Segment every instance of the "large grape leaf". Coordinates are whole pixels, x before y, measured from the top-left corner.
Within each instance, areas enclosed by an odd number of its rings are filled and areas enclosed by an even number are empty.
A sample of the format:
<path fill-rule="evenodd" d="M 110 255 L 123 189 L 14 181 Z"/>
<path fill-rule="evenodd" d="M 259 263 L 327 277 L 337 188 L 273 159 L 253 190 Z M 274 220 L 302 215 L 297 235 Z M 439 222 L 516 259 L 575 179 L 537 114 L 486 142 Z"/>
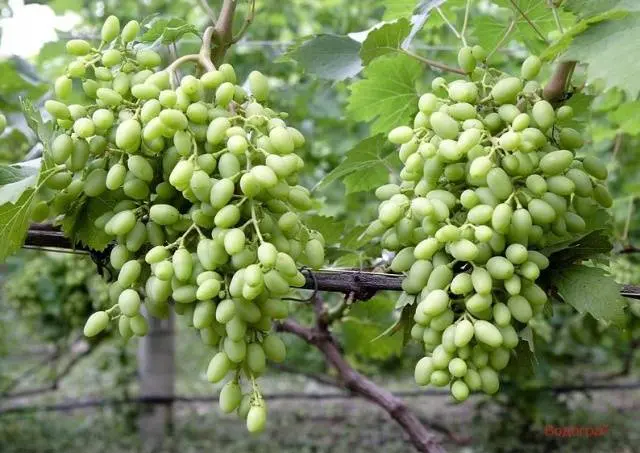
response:
<path fill-rule="evenodd" d="M 627 11 L 640 11 L 640 3 L 636 0 L 568 0 L 563 4 L 563 8 L 574 13 L 580 17 L 589 17 L 598 15 L 612 10 Z"/>
<path fill-rule="evenodd" d="M 357 41 L 346 36 L 327 34 L 322 34 L 311 37 L 293 46 L 283 57 L 297 62 L 305 72 L 312 74 L 324 79 L 335 80 L 342 80 L 356 76 L 362 69 L 362 63 L 359 55 L 361 44 Z"/>
<path fill-rule="evenodd" d="M 626 305 L 625 299 L 619 295 L 621 287 L 612 277 L 607 275 L 603 269 L 581 265 L 572 265 L 559 270 L 551 276 L 552 281 L 564 301 L 572 306 L 580 313 L 588 313 L 598 320 L 609 322 L 619 325 L 623 324 L 625 320 L 624 309 Z"/>
<path fill-rule="evenodd" d="M 379 294 L 365 303 L 354 304 L 349 313 L 342 321 L 342 329 L 344 337 L 344 346 L 347 353 L 356 354 L 375 359 L 384 360 L 401 353 L 403 345 L 403 332 L 399 331 L 390 336 L 379 336 L 394 320 L 394 300 Z"/>
<path fill-rule="evenodd" d="M 366 190 L 387 183 L 390 171 L 397 163 L 398 159 L 393 152 L 393 148 L 381 133 L 362 141 L 346 153 L 346 158 L 317 185 L 315 189 L 322 189 L 337 180 L 343 180 L 347 188 L 348 193 Z"/>
<path fill-rule="evenodd" d="M 382 55 L 398 51 L 401 47 L 404 40 L 409 34 L 411 30 L 411 25 L 407 19 L 402 18 L 394 22 L 386 24 L 370 32 L 363 43 L 360 52 L 361 61 L 366 65 L 372 60 Z"/>
<path fill-rule="evenodd" d="M 635 99 L 640 91 L 640 79 L 637 75 L 640 71 L 640 58 L 636 58 L 638 54 L 637 44 L 640 40 L 640 13 L 635 13 L 618 20 L 609 20 L 600 22 L 589 27 L 582 33 L 576 36 L 567 50 L 562 56 L 562 60 L 574 60 L 588 64 L 587 75 L 589 81 L 602 80 L 604 84 L 605 89 L 617 87 L 624 91 L 631 99 Z"/>
<path fill-rule="evenodd" d="M 409 123 L 410 119 L 417 111 L 417 94 L 415 85 L 417 80 L 423 73 L 423 68 L 420 63 L 408 56 L 401 54 L 382 56 L 371 62 L 364 71 L 365 78 L 351 85 L 347 113 L 353 120 L 372 122 L 371 127 L 372 133 L 387 132 L 394 127 Z"/>

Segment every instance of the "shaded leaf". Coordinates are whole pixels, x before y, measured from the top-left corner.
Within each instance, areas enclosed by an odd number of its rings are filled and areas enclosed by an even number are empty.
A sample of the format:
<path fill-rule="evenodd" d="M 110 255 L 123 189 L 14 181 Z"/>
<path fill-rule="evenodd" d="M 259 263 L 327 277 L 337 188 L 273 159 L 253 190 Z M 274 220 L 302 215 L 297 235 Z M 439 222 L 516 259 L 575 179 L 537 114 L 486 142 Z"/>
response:
<path fill-rule="evenodd" d="M 78 203 L 72 212 L 67 212 L 62 223 L 62 228 L 66 236 L 75 244 L 82 244 L 94 250 L 100 251 L 104 250 L 111 240 L 111 236 L 107 235 L 104 231 L 104 229 L 98 228 L 94 225 L 96 219 L 107 212 L 112 210 L 115 205 L 122 199 L 122 195 L 115 191 L 109 191 L 98 197 L 85 199 Z"/>
<path fill-rule="evenodd" d="M 568 0 L 563 4 L 563 8 L 581 17 L 588 17 L 598 15 L 612 10 L 623 11 L 640 11 L 640 3 L 636 0 Z"/>
<path fill-rule="evenodd" d="M 361 47 L 360 43 L 346 36 L 324 34 L 312 37 L 294 46 L 285 54 L 284 58 L 296 61 L 302 68 L 306 72 L 321 78 L 332 80 L 342 80 L 356 76 L 362 69 L 362 64 L 359 53 Z"/>
<path fill-rule="evenodd" d="M 327 243 L 330 244 L 337 243 L 344 232 L 345 226 L 344 224 L 333 217 L 318 215 L 313 215 L 311 216 L 305 217 L 305 222 L 308 227 L 321 233 Z"/>
<path fill-rule="evenodd" d="M 590 82 L 600 79 L 603 81 L 605 89 L 617 87 L 626 92 L 630 98 L 635 99 L 640 91 L 640 78 L 636 77 L 640 69 L 640 59 L 629 57 L 637 53 L 637 43 L 640 39 L 640 14 L 636 13 L 619 20 L 607 20 L 591 26 L 582 33 L 576 36 L 567 50 L 562 56 L 562 60 L 574 60 L 588 64 L 587 77 Z"/>
<path fill-rule="evenodd" d="M 398 158 L 392 153 L 393 149 L 382 133 L 363 140 L 346 153 L 346 158 L 317 185 L 315 189 L 322 189 L 337 180 L 342 180 L 347 186 L 347 192 L 355 192 L 361 190 L 368 190 L 373 187 L 387 182 L 389 173 L 388 166 Z"/>
<path fill-rule="evenodd" d="M 620 130 L 631 135 L 636 135 L 640 134 L 640 101 L 622 103 L 617 109 L 608 114 L 608 119 L 619 127 Z"/>
<path fill-rule="evenodd" d="M 397 331 L 390 335 L 381 336 L 394 317 L 394 301 L 388 297 L 382 295 L 378 295 L 367 302 L 353 305 L 349 312 L 349 315 L 343 318 L 342 323 L 345 350 L 349 353 L 354 353 L 381 360 L 400 354 L 403 346 L 403 332 Z"/>
<path fill-rule="evenodd" d="M 401 54 L 382 56 L 371 62 L 364 71 L 365 78 L 351 85 L 347 114 L 356 121 L 372 122 L 371 127 L 372 133 L 386 132 L 399 125 L 409 123 L 410 119 L 417 111 L 417 94 L 415 84 L 417 80 L 423 73 L 423 68 L 420 63 L 408 56 Z"/>
<path fill-rule="evenodd" d="M 611 322 L 618 325 L 623 325 L 625 321 L 624 309 L 626 305 L 625 299 L 619 295 L 621 287 L 612 277 L 607 275 L 603 269 L 581 265 L 572 265 L 559 270 L 552 275 L 552 281 L 557 288 L 559 294 L 565 302 L 572 306 L 580 313 L 588 313 L 596 319 L 602 321 Z"/>

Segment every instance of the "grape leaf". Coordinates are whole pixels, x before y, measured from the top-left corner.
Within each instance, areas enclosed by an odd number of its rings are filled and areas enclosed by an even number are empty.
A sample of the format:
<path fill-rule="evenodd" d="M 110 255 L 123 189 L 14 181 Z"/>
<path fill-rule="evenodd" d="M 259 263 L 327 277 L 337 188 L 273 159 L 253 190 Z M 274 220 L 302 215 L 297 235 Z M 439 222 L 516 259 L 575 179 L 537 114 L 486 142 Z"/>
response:
<path fill-rule="evenodd" d="M 321 233 L 327 244 L 333 244 L 338 242 L 345 229 L 345 225 L 333 217 L 318 215 L 314 215 L 305 217 L 305 222 L 308 227 Z"/>
<path fill-rule="evenodd" d="M 602 80 L 606 88 L 618 87 L 627 93 L 630 99 L 635 99 L 640 91 L 640 78 L 636 77 L 640 69 L 640 58 L 629 58 L 637 52 L 637 43 L 640 39 L 640 13 L 636 13 L 619 20 L 607 20 L 591 26 L 582 33 L 576 36 L 567 50 L 562 56 L 562 60 L 574 60 L 588 64 L 587 77 L 589 81 Z"/>
<path fill-rule="evenodd" d="M 62 228 L 66 236 L 75 244 L 82 244 L 94 250 L 100 251 L 104 250 L 112 238 L 104 232 L 104 229 L 97 228 L 94 223 L 97 218 L 109 211 L 122 199 L 122 195 L 115 191 L 109 191 L 98 197 L 94 197 L 82 200 L 75 205 L 75 209 L 71 212 L 67 212 L 62 223 Z"/>
<path fill-rule="evenodd" d="M 28 124 L 36 133 L 44 148 L 44 154 L 41 163 L 37 181 L 27 185 L 13 187 L 14 191 L 13 195 L 4 195 L 3 198 L 8 201 L 0 205 L 0 243 L 0 262 L 21 247 L 26 236 L 37 190 L 54 172 L 54 166 L 49 152 L 53 130 L 51 122 L 45 123 L 37 109 L 27 100 L 21 99 L 21 104 Z M 15 192 L 16 188 L 22 192 Z"/>
<path fill-rule="evenodd" d="M 608 230 L 600 229 L 591 232 L 579 238 L 561 242 L 545 248 L 540 251 L 549 257 L 554 268 L 561 267 L 580 261 L 598 257 L 611 251 L 612 247 L 612 242 Z"/>
<path fill-rule="evenodd" d="M 549 32 L 556 30 L 557 26 L 554 18 L 552 8 L 548 7 L 547 2 L 538 0 L 493 0 L 498 5 L 512 10 L 512 17 L 515 21 L 514 31 L 518 38 L 523 41 L 528 48 L 533 52 L 540 53 L 547 47 L 546 38 Z M 573 21 L 573 15 L 565 12 L 560 11 L 559 16 L 561 23 L 565 26 L 569 26 Z M 508 26 L 505 24 L 504 32 Z M 517 7 L 514 7 L 514 2 Z"/>
<path fill-rule="evenodd" d="M 416 8 L 417 0 L 379 0 L 378 3 L 385 8 L 383 19 L 387 21 L 391 21 L 396 19 L 410 17 L 413 13 Z"/>
<path fill-rule="evenodd" d="M 347 187 L 347 192 L 350 193 L 369 189 L 388 182 L 389 166 L 394 164 L 396 156 L 392 154 L 393 148 L 381 133 L 362 141 L 346 153 L 346 158 L 324 178 L 314 189 L 321 189 L 341 178 Z M 381 174 L 380 168 L 384 170 Z"/>
<path fill-rule="evenodd" d="M 295 45 L 287 51 L 283 58 L 296 61 L 304 71 L 324 79 L 335 80 L 342 80 L 356 76 L 362 69 L 362 64 L 359 53 L 361 47 L 360 43 L 346 36 L 325 34 L 314 36 Z"/>
<path fill-rule="evenodd" d="M 563 4 L 563 8 L 581 17 L 589 17 L 613 10 L 626 11 L 640 11 L 640 3 L 636 0 L 568 0 Z"/>
<path fill-rule="evenodd" d="M 372 133 L 387 132 L 394 127 L 409 123 L 410 119 L 417 111 L 417 94 L 415 85 L 417 80 L 423 73 L 423 68 L 421 64 L 410 57 L 402 54 L 382 56 L 371 62 L 364 71 L 365 78 L 351 85 L 347 109 L 347 114 L 356 121 L 373 121 L 371 128 Z"/>
<path fill-rule="evenodd" d="M 401 353 L 403 345 L 403 332 L 397 332 L 388 336 L 379 336 L 393 320 L 394 312 L 394 301 L 386 296 L 378 295 L 365 303 L 355 304 L 350 310 L 349 315 L 342 319 L 342 328 L 344 336 L 344 344 L 346 352 L 352 354 L 358 354 L 375 359 L 382 360 Z"/>
<path fill-rule="evenodd" d="M 493 50 L 498 44 L 507 30 L 509 24 L 495 16 L 483 15 L 476 18 L 471 22 L 473 29 L 473 33 L 478 39 L 478 44 L 488 50 Z"/>
<path fill-rule="evenodd" d="M 152 43 L 159 42 L 163 44 L 169 44 L 177 41 L 187 34 L 193 34 L 198 35 L 198 29 L 193 25 L 180 18 L 175 17 L 168 19 L 155 16 L 142 26 L 147 28 L 139 40 L 144 43 Z"/>
<path fill-rule="evenodd" d="M 625 16 L 626 12 L 615 10 L 611 10 L 595 16 L 592 16 L 578 22 L 566 30 L 560 38 L 554 42 L 540 55 L 542 59 L 547 60 L 555 59 L 558 55 L 567 49 L 575 37 L 582 33 L 590 26 L 599 22 L 615 19 L 619 19 Z"/>
<path fill-rule="evenodd" d="M 617 109 L 608 114 L 608 119 L 619 127 L 620 130 L 631 135 L 636 135 L 640 134 L 640 101 L 622 103 Z"/>
<path fill-rule="evenodd" d="M 402 18 L 394 22 L 386 24 L 370 32 L 365 40 L 362 44 L 360 51 L 360 56 L 363 62 L 366 66 L 371 61 L 379 56 L 398 51 L 401 47 L 403 42 L 410 32 L 411 26 L 407 19 Z"/>
<path fill-rule="evenodd" d="M 24 192 L 35 187 L 38 179 L 39 167 L 39 161 L 34 165 L 24 164 L 0 165 L 0 205 L 8 203 L 14 204 L 18 201 Z"/>
<path fill-rule="evenodd" d="M 2 262 L 10 255 L 21 247 L 25 239 L 30 221 L 30 217 L 33 207 L 33 202 L 36 192 L 32 187 L 22 192 L 21 196 L 13 203 L 6 203 L 0 206 L 0 237 L 3 239 L 0 242 L 0 262 Z"/>
<path fill-rule="evenodd" d="M 626 305 L 625 299 L 619 295 L 621 287 L 611 276 L 606 275 L 603 269 L 581 265 L 572 265 L 559 270 L 552 275 L 552 281 L 557 288 L 559 294 L 565 302 L 571 305 L 580 313 L 588 313 L 598 320 L 611 322 L 617 325 L 623 325 L 625 320 L 624 309 Z"/>

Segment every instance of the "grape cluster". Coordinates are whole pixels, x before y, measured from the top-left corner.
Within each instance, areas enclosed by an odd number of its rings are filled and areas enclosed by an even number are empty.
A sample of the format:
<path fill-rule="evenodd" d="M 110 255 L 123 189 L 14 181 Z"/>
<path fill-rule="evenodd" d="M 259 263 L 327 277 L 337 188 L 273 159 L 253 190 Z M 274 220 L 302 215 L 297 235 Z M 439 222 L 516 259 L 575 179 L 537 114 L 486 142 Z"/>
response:
<path fill-rule="evenodd" d="M 263 430 L 266 418 L 265 404 L 255 380 L 265 369 L 267 360 L 282 362 L 286 354 L 284 342 L 272 330 L 272 320 L 287 317 L 289 304 L 281 298 L 306 282 L 297 265 L 320 266 L 324 260 L 324 241 L 321 234 L 306 227 L 297 212 L 312 208 L 310 192 L 296 182 L 305 162 L 294 152 L 306 143 L 302 133 L 284 123 L 285 116 L 263 105 L 270 94 L 267 78 L 256 70 L 247 77 L 248 91 L 238 84 L 233 66 L 224 64 L 199 76 L 186 75 L 177 83 L 169 70 L 157 70 L 162 58 L 156 52 L 134 45 L 140 26 L 133 20 L 121 29 L 117 18 L 111 16 L 102 27 L 102 44 L 97 50 L 84 40 L 68 41 L 67 52 L 78 57 L 55 83 L 56 100 L 47 101 L 45 108 L 56 120 L 60 130 L 49 151 L 57 167 L 46 183 L 53 195 L 40 201 L 33 212 L 36 219 L 70 214 L 79 201 L 104 197 L 116 201 L 110 210 L 95 218 L 94 225 L 115 241 L 109 260 L 118 277 L 108 288 L 113 307 L 92 314 L 83 330 L 87 336 L 97 335 L 115 318 L 122 337 L 146 335 L 149 326 L 141 311 L 143 304 L 152 316 L 166 317 L 171 307 L 198 331 L 204 344 L 218 349 L 207 369 L 207 379 L 215 383 L 229 377 L 220 394 L 220 408 L 226 413 L 237 410 L 251 432 Z M 84 105 L 66 104 L 76 78 L 88 100 Z M 241 379 L 249 383 L 249 391 L 243 395 Z"/>
<path fill-rule="evenodd" d="M 486 55 L 481 47 L 465 47 L 459 53 L 459 65 L 470 77 L 448 82 L 438 77 L 432 82 L 432 92 L 421 95 L 413 126 L 400 126 L 389 132 L 389 141 L 399 145 L 399 156 L 404 165 L 400 175 L 403 183 L 380 186 L 375 193 L 380 202 L 378 219 L 366 230 L 369 237 L 379 236 L 385 249 L 397 252 L 390 266 L 393 271 L 406 273 L 402 286 L 405 292 L 418 298 L 411 336 L 424 344 L 426 354 L 415 367 L 415 379 L 419 385 L 449 386 L 454 399 L 464 401 L 472 391 L 497 392 L 500 384 L 498 372 L 506 367 L 519 340 L 518 331 L 541 316 L 547 297 L 546 290 L 537 283 L 541 272 L 549 266 L 548 257 L 537 251 L 546 245 L 576 237 L 586 230 L 588 219 L 599 210 L 611 206 L 612 200 L 603 182 L 607 176 L 606 167 L 593 156 L 576 157 L 576 150 L 584 145 L 579 133 L 566 125 L 574 114 L 569 106 L 555 107 L 542 98 L 542 91 L 535 79 L 541 68 L 541 60 L 533 55 L 524 61 L 519 78 L 477 64 Z"/>

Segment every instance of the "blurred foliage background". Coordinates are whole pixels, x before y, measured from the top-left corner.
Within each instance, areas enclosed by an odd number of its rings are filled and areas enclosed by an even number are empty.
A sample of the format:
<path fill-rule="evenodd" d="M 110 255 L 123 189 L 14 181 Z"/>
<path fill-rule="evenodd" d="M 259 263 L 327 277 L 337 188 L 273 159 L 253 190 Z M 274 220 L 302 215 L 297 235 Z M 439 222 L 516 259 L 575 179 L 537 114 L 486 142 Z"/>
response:
<path fill-rule="evenodd" d="M 89 344 L 81 339 L 81 328 L 88 313 L 100 307 L 106 294 L 89 257 L 27 250 L 2 267 L 0 309 L 0 451 L 7 452 L 85 452 L 89 444 L 95 452 L 139 451 L 134 419 L 144 406 L 124 405 L 63 412 L 3 413 L 3 409 L 19 403 L 46 405 L 79 398 L 127 398 L 136 395 L 136 339 L 126 344 L 108 333 Z M 410 399 L 410 405 L 441 435 L 451 452 L 636 451 L 639 440 L 640 390 L 563 393 L 534 389 L 594 382 L 634 382 L 638 380 L 636 350 L 640 344 L 640 321 L 630 312 L 626 329 L 612 328 L 562 306 L 555 306 L 550 329 L 539 333 L 535 364 L 517 363 L 513 376 L 497 399 L 472 398 L 462 405 L 453 405 L 442 395 Z M 312 35 L 345 35 L 366 30 L 392 15 L 400 3 L 377 0 L 294 0 L 287 2 L 257 1 L 255 22 L 227 57 L 243 77 L 256 68 L 270 77 L 277 109 L 289 112 L 292 123 L 306 135 L 304 186 L 312 188 L 330 173 L 361 140 L 369 136 L 369 126 L 347 111 L 351 80 L 324 80 L 309 73 L 286 53 Z M 210 20 L 201 0 L 108 0 L 104 1 L 56 0 L 52 1 L 1 1 L 0 110 L 8 116 L 10 126 L 0 137 L 0 162 L 18 162 L 39 149 L 21 114 L 19 98 L 28 97 L 41 106 L 50 95 L 50 86 L 68 62 L 63 50 L 67 39 L 95 37 L 105 17 L 115 13 L 123 23 L 130 19 L 179 18 L 202 30 Z M 173 434 L 163 443 L 163 451 L 201 451 L 207 447 L 230 453 L 258 449 L 268 452 L 367 451 L 374 447 L 387 452 L 408 451 L 400 430 L 385 416 L 359 400 L 274 399 L 272 422 L 264 435 L 251 439 L 233 417 L 222 417 L 210 401 L 176 404 Z M 640 103 L 617 88 L 601 88 L 588 95 L 576 95 L 571 101 L 590 149 L 608 162 L 614 204 L 616 252 L 633 251 L 633 243 L 640 245 L 640 214 L 635 207 L 640 188 Z M 355 307 L 336 329 L 349 362 L 381 384 L 398 391 L 415 391 L 412 368 L 419 353 L 417 346 L 409 345 L 400 356 L 402 342 L 398 335 L 370 342 L 396 321 L 395 294 L 383 294 Z M 370 267 L 382 253 L 377 244 L 362 243 L 357 238 L 377 212 L 372 190 L 380 179 L 395 178 L 387 168 L 371 167 L 372 179 L 354 190 L 345 180 L 319 185 L 315 190 L 315 220 L 331 247 L 327 257 L 335 267 Z M 264 384 L 265 395 L 296 392 L 310 395 L 336 391 L 306 375 L 327 375 L 323 358 L 308 345 L 288 337 L 287 370 L 273 369 Z M 202 377 L 211 353 L 194 346 L 200 343 L 178 325 L 176 394 L 203 397 L 218 394 Z M 458 41 L 441 19 L 433 15 L 413 41 L 417 53 L 455 66 Z M 472 40 L 492 49 L 500 37 L 491 27 L 506 21 L 503 1 L 478 1 L 470 25 Z M 518 21 L 523 32 L 506 41 L 493 60 L 502 70 L 515 70 L 531 50 L 543 50 Z M 548 425 L 610 425 L 609 435 L 596 439 L 561 439 L 544 436 L 544 427 Z M 615 254 L 610 269 L 621 283 L 640 283 L 640 262 L 633 253 Z M 38 43 L 38 52 L 25 53 L 20 44 L 47 16 L 52 39 Z M 166 61 L 199 48 L 199 37 L 187 34 L 177 47 L 159 45 Z M 454 21 L 461 22 L 465 1 L 449 0 L 441 8 Z M 292 313 L 303 321 L 311 316 L 306 308 L 292 303 Z M 424 88 L 438 73 L 426 69 L 419 82 Z M 247 14 L 248 2 L 239 2 L 237 24 Z M 585 74 L 579 69 L 575 80 L 585 80 Z M 208 2 L 215 13 L 219 2 Z"/>

